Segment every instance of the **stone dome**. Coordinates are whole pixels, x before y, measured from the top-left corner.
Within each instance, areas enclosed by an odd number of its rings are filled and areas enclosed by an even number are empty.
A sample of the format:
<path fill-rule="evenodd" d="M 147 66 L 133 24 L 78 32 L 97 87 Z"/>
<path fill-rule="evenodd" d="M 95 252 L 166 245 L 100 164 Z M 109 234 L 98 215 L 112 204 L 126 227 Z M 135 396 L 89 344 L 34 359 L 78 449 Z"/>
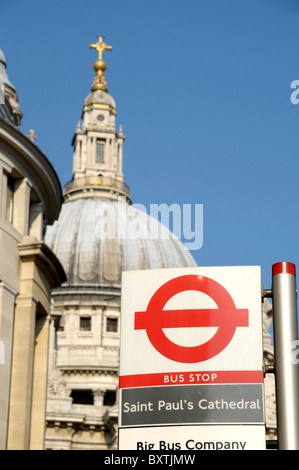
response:
<path fill-rule="evenodd" d="M 92 92 L 85 98 L 84 107 L 86 108 L 98 105 L 99 106 L 107 106 L 107 105 L 111 108 L 115 110 L 116 108 L 116 104 L 114 98 L 106 92 L 102 90 L 97 90 Z"/>
<path fill-rule="evenodd" d="M 95 286 L 119 288 L 121 284 L 121 272 L 127 270 L 153 269 L 196 266 L 194 259 L 181 241 L 176 238 L 168 229 L 155 219 L 139 209 L 122 201 L 96 198 L 81 198 L 64 202 L 58 221 L 47 229 L 45 241 L 58 257 L 62 264 L 66 273 L 68 285 L 83 286 Z"/>

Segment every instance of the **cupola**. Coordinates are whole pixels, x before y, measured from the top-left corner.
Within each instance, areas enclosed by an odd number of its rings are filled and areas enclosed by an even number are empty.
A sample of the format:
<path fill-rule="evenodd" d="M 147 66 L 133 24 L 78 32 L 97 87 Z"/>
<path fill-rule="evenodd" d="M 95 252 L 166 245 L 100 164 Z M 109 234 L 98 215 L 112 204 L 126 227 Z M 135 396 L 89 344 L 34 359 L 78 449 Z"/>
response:
<path fill-rule="evenodd" d="M 103 36 L 99 36 L 97 44 L 90 44 L 90 48 L 96 49 L 98 53 L 98 59 L 94 64 L 95 76 L 90 94 L 85 98 L 81 119 L 78 123 L 72 140 L 73 150 L 73 177 L 71 182 L 65 186 L 65 199 L 89 196 L 93 193 L 101 193 L 101 195 L 111 199 L 116 199 L 121 195 L 129 201 L 129 188 L 123 183 L 124 177 L 122 171 L 123 145 L 124 137 L 121 126 L 116 130 L 116 104 L 112 96 L 108 94 L 107 85 L 104 73 L 108 67 L 103 59 L 103 52 L 113 48 L 104 43 Z"/>

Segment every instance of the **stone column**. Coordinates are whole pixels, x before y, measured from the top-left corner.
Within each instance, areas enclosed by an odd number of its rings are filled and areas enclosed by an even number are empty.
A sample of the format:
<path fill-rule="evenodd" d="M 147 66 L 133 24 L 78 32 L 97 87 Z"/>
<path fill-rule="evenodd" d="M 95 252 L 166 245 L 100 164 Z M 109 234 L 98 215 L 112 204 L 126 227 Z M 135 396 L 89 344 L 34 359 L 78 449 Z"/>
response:
<path fill-rule="evenodd" d="M 37 311 L 35 330 L 34 366 L 33 375 L 33 385 L 32 402 L 31 423 L 30 450 L 39 450 L 43 449 L 44 443 L 45 423 L 47 387 L 47 376 L 48 354 L 49 332 L 49 315 L 41 314 Z"/>
<path fill-rule="evenodd" d="M 11 386 L 10 405 L 8 435 L 7 450 L 28 450 L 30 441 L 31 415 L 32 391 L 34 350 L 35 330 L 36 302 L 31 296 L 19 295 L 16 300 L 14 330 L 11 381 Z"/>
<path fill-rule="evenodd" d="M 7 186 L 7 174 L 11 173 L 12 167 L 11 163 L 7 161 L 8 160 L 1 155 L 0 156 L 0 217 L 5 218 L 6 218 L 6 208 Z"/>
<path fill-rule="evenodd" d="M 31 184 L 27 178 L 20 180 L 15 180 L 14 194 L 13 213 L 13 224 L 16 229 L 24 236 L 28 235 L 29 227 L 29 218 L 30 200 L 30 196 Z"/>
<path fill-rule="evenodd" d="M 93 390 L 94 404 L 96 406 L 103 406 L 104 397 L 105 393 L 105 391 L 101 389 L 96 389 L 94 390 Z"/>
<path fill-rule="evenodd" d="M 37 238 L 38 240 L 42 240 L 43 238 L 43 204 L 39 202 L 35 203 L 30 204 L 29 223 L 29 236 L 33 236 Z"/>
<path fill-rule="evenodd" d="M 8 410 L 9 406 L 10 390 L 11 357 L 12 353 L 13 324 L 14 314 L 14 307 L 16 292 L 3 282 L 0 282 L 0 361 L 0 404 L 1 402 L 0 411 L 0 450 L 6 450 L 7 432 Z"/>

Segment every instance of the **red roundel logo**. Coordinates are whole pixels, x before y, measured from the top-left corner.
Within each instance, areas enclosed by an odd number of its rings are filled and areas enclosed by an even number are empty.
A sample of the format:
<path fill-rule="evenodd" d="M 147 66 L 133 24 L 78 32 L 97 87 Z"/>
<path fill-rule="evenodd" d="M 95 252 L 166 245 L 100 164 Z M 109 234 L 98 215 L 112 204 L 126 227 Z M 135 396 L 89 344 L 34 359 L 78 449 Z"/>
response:
<path fill-rule="evenodd" d="M 249 327 L 249 314 L 248 309 L 237 309 L 231 296 L 225 288 L 214 280 L 200 275 L 185 275 L 173 279 L 167 282 L 156 291 L 149 302 L 146 311 L 135 312 L 135 321 L 134 330 L 144 329 L 153 347 L 161 354 L 171 360 L 182 363 L 193 363 L 205 361 L 217 355 L 227 347 L 234 335 L 237 327 Z M 186 327 L 217 327 L 215 334 L 205 343 L 189 347 L 176 344 L 165 335 L 163 329 L 170 328 L 182 328 Z M 211 297 L 219 308 L 164 310 L 166 303 L 175 295 L 185 291 L 199 291 Z"/>

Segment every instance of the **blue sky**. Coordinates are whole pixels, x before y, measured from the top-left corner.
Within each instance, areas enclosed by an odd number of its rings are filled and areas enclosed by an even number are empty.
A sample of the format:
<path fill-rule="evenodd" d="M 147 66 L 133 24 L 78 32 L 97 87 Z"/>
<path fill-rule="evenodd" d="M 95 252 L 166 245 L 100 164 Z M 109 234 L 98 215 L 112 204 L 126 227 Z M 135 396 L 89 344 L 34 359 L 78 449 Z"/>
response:
<path fill-rule="evenodd" d="M 116 101 L 118 110 L 117 123 L 122 124 L 125 136 L 124 157 L 125 182 L 130 186 L 133 202 L 149 206 L 154 203 L 204 204 L 204 228 L 202 249 L 191 252 L 200 266 L 261 265 L 264 288 L 271 288 L 271 265 L 278 261 L 292 261 L 299 267 L 299 189 L 298 185 L 299 135 L 299 106 L 291 103 L 291 82 L 299 79 L 299 3 L 294 0 L 117 0 L 102 1 L 54 0 L 49 2 L 33 0 L 0 0 L 0 45 L 6 56 L 8 77 L 16 87 L 23 115 L 22 130 L 26 135 L 32 127 L 37 135 L 37 143 L 56 167 L 62 186 L 72 178 L 72 149 L 70 143 L 82 110 L 84 99 L 90 90 L 94 74 L 92 66 L 97 54 L 88 47 L 100 34 L 104 35 L 106 43 L 113 46 L 113 51 L 104 53 L 108 68 L 106 75 L 109 91 Z"/>

